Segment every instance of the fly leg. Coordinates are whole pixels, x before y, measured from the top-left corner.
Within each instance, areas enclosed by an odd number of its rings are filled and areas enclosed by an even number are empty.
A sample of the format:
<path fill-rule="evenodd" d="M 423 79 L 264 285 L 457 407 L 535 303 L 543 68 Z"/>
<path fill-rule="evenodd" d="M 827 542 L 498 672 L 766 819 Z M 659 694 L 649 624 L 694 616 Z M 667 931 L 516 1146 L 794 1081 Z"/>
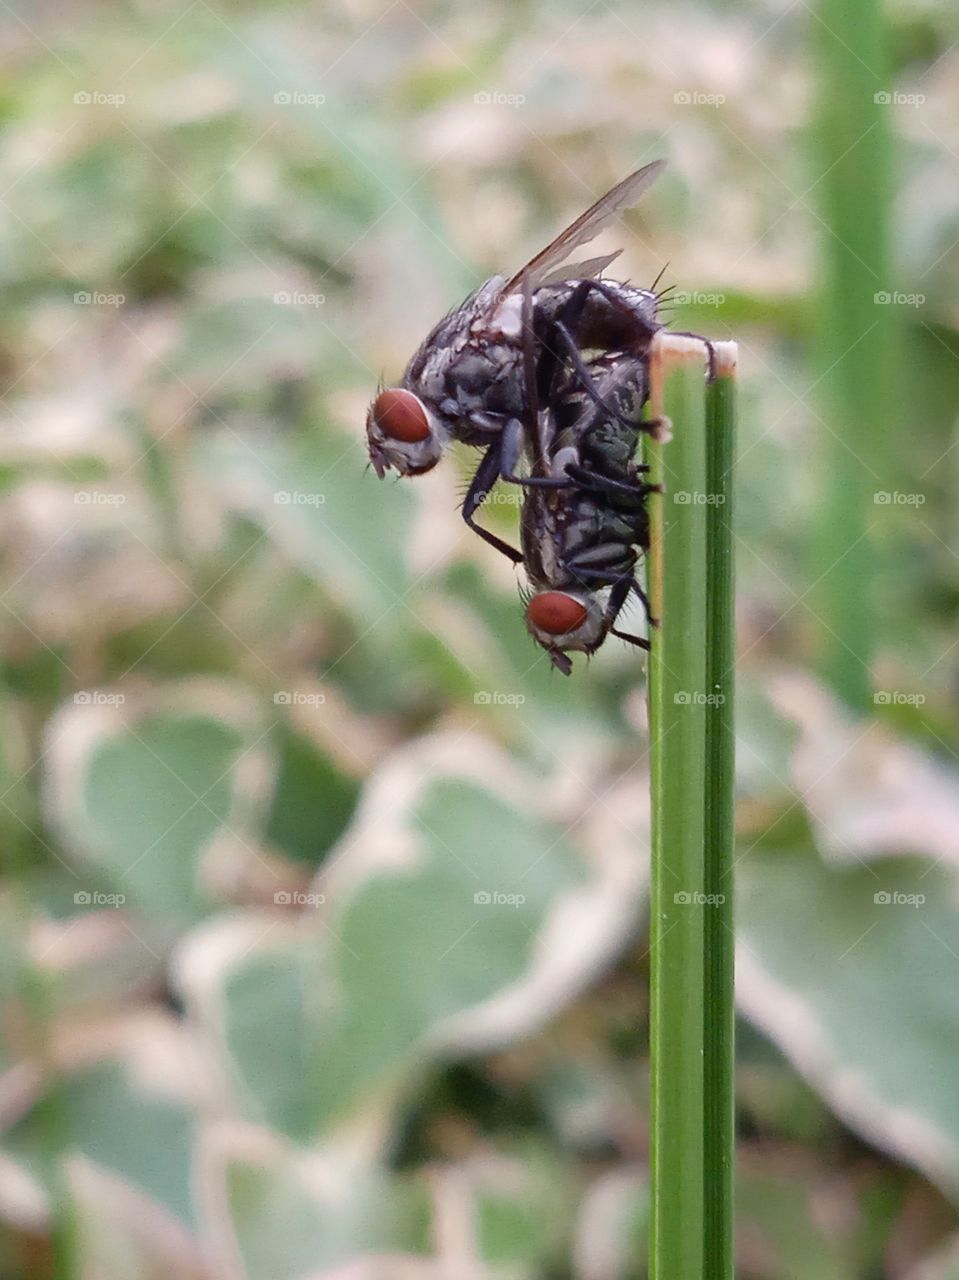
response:
<path fill-rule="evenodd" d="M 567 566 L 576 576 L 585 582 L 593 582 L 598 586 L 611 585 L 612 588 L 605 612 L 609 627 L 613 634 L 620 635 L 612 626 L 631 591 L 637 595 L 643 605 L 649 626 L 658 627 L 658 620 L 653 616 L 649 599 L 643 588 L 631 573 L 616 575 L 604 570 Z"/>
<path fill-rule="evenodd" d="M 563 355 L 552 342 L 543 337 L 540 342 L 544 353 L 540 358 L 537 380 L 542 398 L 548 401 L 551 396 L 556 375 L 562 363 Z M 558 319 L 574 331 L 577 327 L 589 293 L 589 281 L 582 281 L 572 292 L 561 308 Z M 553 321 L 554 328 L 558 321 Z M 586 380 L 590 381 L 587 373 Z"/>
<path fill-rule="evenodd" d="M 631 310 L 616 293 L 600 280 L 592 280 L 582 282 L 606 298 L 610 304 L 632 317 L 636 318 Z M 686 331 L 674 331 L 676 336 L 687 336 L 695 339 L 703 343 L 707 350 L 708 368 L 708 381 L 713 381 L 715 377 L 715 349 L 711 341 L 699 334 Z"/>
<path fill-rule="evenodd" d="M 496 535 L 479 526 L 474 519 L 475 513 L 502 472 L 503 441 L 502 437 L 487 448 L 466 493 L 462 508 L 463 517 L 468 526 L 485 541 L 506 556 L 516 565 L 522 561 L 522 554 Z"/>
<path fill-rule="evenodd" d="M 630 590 L 637 590 L 644 604 L 650 624 L 656 625 L 649 613 L 648 600 L 633 577 L 622 577 L 613 586 L 604 613 L 604 621 L 609 633 L 645 651 L 650 651 L 650 643 L 648 639 L 617 630 L 614 624 L 626 601 Z"/>
<path fill-rule="evenodd" d="M 652 627 L 658 628 L 659 624 L 658 619 L 653 616 L 649 599 L 646 593 L 634 576 L 629 581 L 627 588 L 627 595 L 631 589 L 639 598 L 643 606 L 648 623 Z M 611 632 L 621 638 L 629 638 L 623 636 L 611 626 Z M 611 621 L 615 621 L 615 617 Z"/>
<path fill-rule="evenodd" d="M 620 317 L 622 326 L 618 331 L 610 328 L 611 320 L 600 317 L 594 318 L 602 333 L 601 338 L 594 330 L 591 342 L 587 331 L 586 345 L 621 350 L 634 355 L 646 352 L 655 333 L 661 326 L 656 320 L 652 322 L 607 282 L 599 279 L 588 279 L 580 283 L 588 295 L 590 291 L 605 299 L 612 313 Z M 579 338 L 581 326 L 577 325 L 574 331 Z M 585 297 L 580 312 L 585 310 Z"/>
<path fill-rule="evenodd" d="M 569 464 L 566 469 L 567 476 L 578 483 L 582 488 L 596 492 L 602 492 L 616 496 L 633 497 L 642 502 L 648 494 L 665 492 L 662 484 L 647 484 L 619 480 L 576 464 Z M 648 467 L 642 468 L 648 472 Z"/>
<path fill-rule="evenodd" d="M 687 331 L 673 331 L 668 331 L 675 336 L 685 336 L 693 338 L 703 343 L 707 352 L 707 381 L 712 382 L 715 378 L 716 362 L 715 349 L 713 343 L 708 339 L 699 334 L 694 333 Z"/>
<path fill-rule="evenodd" d="M 566 477 L 532 476 L 519 476 L 516 472 L 520 462 L 523 448 L 523 424 L 516 418 L 509 420 L 503 429 L 498 447 L 498 473 L 489 480 L 490 485 L 498 477 L 507 482 L 527 487 L 552 488 L 556 489 L 569 487 L 572 482 Z M 484 465 L 488 459 L 484 457 Z"/>
<path fill-rule="evenodd" d="M 563 320 L 556 320 L 554 327 L 569 360 L 582 388 L 597 407 L 609 417 L 638 431 L 649 429 L 650 425 L 639 419 L 625 416 L 609 405 L 597 391 L 590 373 L 583 359 L 576 341 L 571 330 Z"/>
<path fill-rule="evenodd" d="M 627 425 L 641 427 L 612 408 L 597 391 L 592 377 L 583 360 L 575 337 L 590 291 L 597 291 L 615 306 L 632 315 L 615 293 L 602 287 L 601 282 L 584 279 L 576 286 L 551 323 L 553 333 L 540 339 L 544 353 L 541 358 L 538 381 L 543 399 L 549 400 L 556 374 L 565 356 L 570 362 L 580 384 L 588 396 L 606 415 Z M 560 339 L 557 345 L 554 333 Z"/>

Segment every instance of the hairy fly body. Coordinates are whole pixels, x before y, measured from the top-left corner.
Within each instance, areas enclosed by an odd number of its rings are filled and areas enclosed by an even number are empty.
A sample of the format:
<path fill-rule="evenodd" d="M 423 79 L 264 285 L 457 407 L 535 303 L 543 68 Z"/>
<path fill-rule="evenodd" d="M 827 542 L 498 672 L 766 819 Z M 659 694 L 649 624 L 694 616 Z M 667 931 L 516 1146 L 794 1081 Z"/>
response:
<path fill-rule="evenodd" d="M 599 277 L 617 253 L 565 266 L 570 254 L 637 201 L 665 164 L 659 160 L 633 173 L 608 192 L 509 280 L 494 276 L 439 323 L 416 352 L 398 387 L 381 390 L 366 416 L 370 460 L 381 477 L 389 467 L 404 475 L 421 474 L 435 466 L 452 439 L 485 450 L 463 504 L 463 515 L 470 527 L 516 562 L 521 556 L 512 548 L 474 523 L 475 511 L 497 479 L 518 480 L 517 468 L 538 427 L 536 403 L 550 404 L 558 379 L 572 379 L 598 407 L 602 396 L 591 379 L 586 353 L 616 351 L 637 359 L 644 356 L 658 327 L 658 294 Z"/>
<path fill-rule="evenodd" d="M 649 546 L 647 496 L 659 488 L 643 481 L 647 466 L 634 461 L 648 390 L 647 360 L 616 353 L 595 359 L 588 365 L 592 383 L 603 403 L 596 403 L 574 379 L 559 387 L 549 408 L 545 451 L 530 476 L 521 519 L 522 552 L 529 585 L 526 601 L 526 622 L 531 635 L 548 651 L 553 665 L 568 675 L 571 669 L 570 651 L 594 652 L 610 633 L 646 649 L 647 640 L 619 631 L 614 625 L 630 594 L 641 600 L 649 617 L 648 601 L 636 576 L 638 558 Z"/>

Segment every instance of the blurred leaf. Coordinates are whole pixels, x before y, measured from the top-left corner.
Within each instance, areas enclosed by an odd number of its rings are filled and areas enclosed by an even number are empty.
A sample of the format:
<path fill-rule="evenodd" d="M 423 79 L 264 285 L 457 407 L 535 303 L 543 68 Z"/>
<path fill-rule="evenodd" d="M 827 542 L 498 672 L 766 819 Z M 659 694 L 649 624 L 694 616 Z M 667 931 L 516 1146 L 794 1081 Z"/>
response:
<path fill-rule="evenodd" d="M 208 908 L 215 899 L 209 863 L 215 841 L 222 840 L 249 854 L 251 820 L 264 802 L 271 765 L 255 710 L 239 689 L 197 682 L 167 689 L 165 694 L 137 710 L 126 711 L 121 694 L 82 694 L 88 701 L 62 709 L 50 726 L 47 794 L 51 817 L 68 845 L 97 878 L 149 918 L 182 926 Z M 109 706 L 110 698 L 120 698 L 120 706 Z M 81 886 L 88 895 L 97 884 Z"/>
<path fill-rule="evenodd" d="M 604 1174 L 593 1181 L 584 1194 L 576 1222 L 573 1255 L 575 1280 L 630 1280 L 647 1275 L 646 1261 L 648 1244 L 649 1209 L 649 1190 L 645 1174 L 628 1166 L 613 1172 Z"/>
<path fill-rule="evenodd" d="M 642 882 L 628 883 L 619 860 L 589 869 L 559 830 L 522 806 L 522 786 L 505 761 L 481 742 L 437 738 L 412 754 L 401 753 L 382 771 L 358 818 L 316 882 L 299 935 L 279 936 L 267 927 L 227 921 L 194 935 L 179 958 L 179 980 L 234 1083 L 242 1109 L 298 1138 L 324 1129 L 371 1091 L 398 1084 L 424 1051 L 500 1043 L 539 1025 L 602 966 L 634 923 L 629 896 L 638 897 Z M 568 945 L 572 921 L 576 922 L 576 946 Z"/>
<path fill-rule="evenodd" d="M 384 503 L 376 475 L 366 471 L 359 437 L 349 440 L 328 427 L 292 444 L 259 442 L 255 451 L 232 435 L 215 440 L 205 458 L 211 476 L 226 488 L 233 501 L 259 521 L 293 561 L 319 582 L 341 610 L 353 612 L 358 624 L 371 627 L 390 615 L 392 628 L 408 629 L 410 616 L 405 601 L 412 585 L 404 552 L 410 526 L 410 503 L 400 486 L 391 487 L 389 504 Z"/>
<path fill-rule="evenodd" d="M 203 1195 L 208 1206 L 209 1226 L 224 1266 L 239 1254 L 245 1280 L 304 1280 L 367 1253 L 377 1253 L 386 1242 L 389 1217 L 389 1189 L 380 1172 L 342 1148 L 300 1154 L 282 1146 L 266 1133 L 235 1138 L 221 1130 L 203 1165 Z"/>
<path fill-rule="evenodd" d="M 738 1250 L 742 1276 L 774 1280 L 786 1275 L 791 1280 L 843 1280 L 865 1274 L 857 1246 L 857 1205 L 851 1188 L 832 1185 L 824 1172 L 818 1185 L 803 1167 L 802 1155 L 795 1151 L 778 1160 L 747 1158 L 737 1178 L 736 1201 Z"/>
<path fill-rule="evenodd" d="M 914 745 L 894 738 L 877 720 L 855 721 L 817 684 L 805 676 L 794 673 L 777 677 L 772 684 L 773 699 L 781 712 L 796 724 L 798 734 L 789 772 L 815 826 L 818 846 L 839 859 L 854 859 L 900 853 L 918 853 L 959 866 L 959 773 Z M 899 697 L 918 697 L 909 691 L 880 690 L 875 696 L 878 711 Z"/>
<path fill-rule="evenodd" d="M 954 1237 L 950 1243 L 933 1257 L 928 1258 L 919 1265 L 909 1271 L 906 1280 L 959 1280 L 959 1237 Z"/>
<path fill-rule="evenodd" d="M 951 1064 L 959 1053 L 959 1014 L 954 997 L 959 950 L 959 921 L 954 910 L 955 884 L 942 870 L 915 859 L 884 859 L 853 868 L 830 869 L 810 852 L 754 853 L 740 865 L 737 914 L 741 939 L 737 954 L 739 1002 L 746 1014 L 769 1035 L 847 1124 L 874 1143 L 919 1168 L 950 1195 L 959 1189 L 959 1100 L 952 1085 Z"/>
<path fill-rule="evenodd" d="M 195 1120 L 192 1109 L 173 1089 L 151 1078 L 143 1063 L 106 1057 L 92 1066 L 66 1076 L 55 1085 L 54 1115 L 38 1106 L 17 1123 L 7 1135 L 8 1150 L 42 1181 L 46 1182 L 48 1139 L 43 1126 L 55 1118 L 61 1150 L 81 1155 L 152 1199 L 183 1226 L 190 1227 L 195 1220 L 190 1182 Z M 155 1027 L 150 1038 L 142 1038 L 142 1051 L 157 1057 L 158 1039 Z M 165 1052 L 183 1053 L 183 1041 L 174 1045 L 166 1036 Z"/>
<path fill-rule="evenodd" d="M 279 745 L 279 769 L 266 831 L 268 839 L 295 860 L 310 865 L 318 865 L 342 833 L 354 809 L 359 789 L 358 784 L 338 771 L 327 757 L 318 751 L 308 739 L 289 730 L 282 734 Z"/>

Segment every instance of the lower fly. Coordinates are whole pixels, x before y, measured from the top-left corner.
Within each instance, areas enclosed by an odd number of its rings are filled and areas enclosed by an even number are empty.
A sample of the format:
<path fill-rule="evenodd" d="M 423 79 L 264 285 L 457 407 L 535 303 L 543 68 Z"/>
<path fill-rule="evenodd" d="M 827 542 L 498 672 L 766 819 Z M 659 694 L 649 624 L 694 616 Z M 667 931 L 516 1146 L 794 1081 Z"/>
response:
<path fill-rule="evenodd" d="M 609 633 L 647 650 L 647 639 L 617 629 L 616 622 L 631 596 L 641 601 L 652 624 L 647 597 L 637 575 L 638 561 L 649 545 L 648 496 L 662 489 L 644 480 L 649 467 L 633 460 L 640 433 L 650 426 L 642 421 L 648 393 L 648 364 L 644 358 L 612 352 L 588 362 L 587 367 L 596 398 L 583 394 L 581 379 L 563 381 L 548 404 L 546 458 L 528 479 L 521 520 L 522 550 L 529 587 L 524 599 L 527 629 L 564 674 L 571 672 L 570 652 L 595 653 Z"/>

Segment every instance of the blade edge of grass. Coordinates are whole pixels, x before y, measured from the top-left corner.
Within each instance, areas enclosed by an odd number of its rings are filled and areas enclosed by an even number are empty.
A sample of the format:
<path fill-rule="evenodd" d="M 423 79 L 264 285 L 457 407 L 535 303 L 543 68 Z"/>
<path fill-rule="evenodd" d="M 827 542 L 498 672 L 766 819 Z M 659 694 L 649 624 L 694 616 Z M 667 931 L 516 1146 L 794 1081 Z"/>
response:
<path fill-rule="evenodd" d="M 704 913 L 696 898 L 703 892 L 705 731 L 706 511 L 698 497 L 706 492 L 704 353 L 702 343 L 675 335 L 656 335 L 650 359 L 650 411 L 652 418 L 672 422 L 672 436 L 662 429 L 647 448 L 651 482 L 664 484 L 666 492 L 651 501 L 650 588 L 653 611 L 661 625 L 650 632 L 649 685 L 652 816 L 651 920 L 650 1231 L 650 1280 L 700 1277 L 703 1269 L 703 977 Z"/>
<path fill-rule="evenodd" d="M 734 992 L 735 953 L 733 868 L 735 853 L 735 747 L 734 714 L 735 678 L 734 477 L 736 438 L 736 383 L 738 351 L 735 343 L 715 343 L 715 376 L 706 391 L 707 554 L 706 686 L 713 701 L 707 703 L 704 807 L 705 813 L 704 884 L 709 900 L 705 915 L 704 960 L 704 1280 L 734 1280 L 735 1065 L 735 1025 Z"/>

